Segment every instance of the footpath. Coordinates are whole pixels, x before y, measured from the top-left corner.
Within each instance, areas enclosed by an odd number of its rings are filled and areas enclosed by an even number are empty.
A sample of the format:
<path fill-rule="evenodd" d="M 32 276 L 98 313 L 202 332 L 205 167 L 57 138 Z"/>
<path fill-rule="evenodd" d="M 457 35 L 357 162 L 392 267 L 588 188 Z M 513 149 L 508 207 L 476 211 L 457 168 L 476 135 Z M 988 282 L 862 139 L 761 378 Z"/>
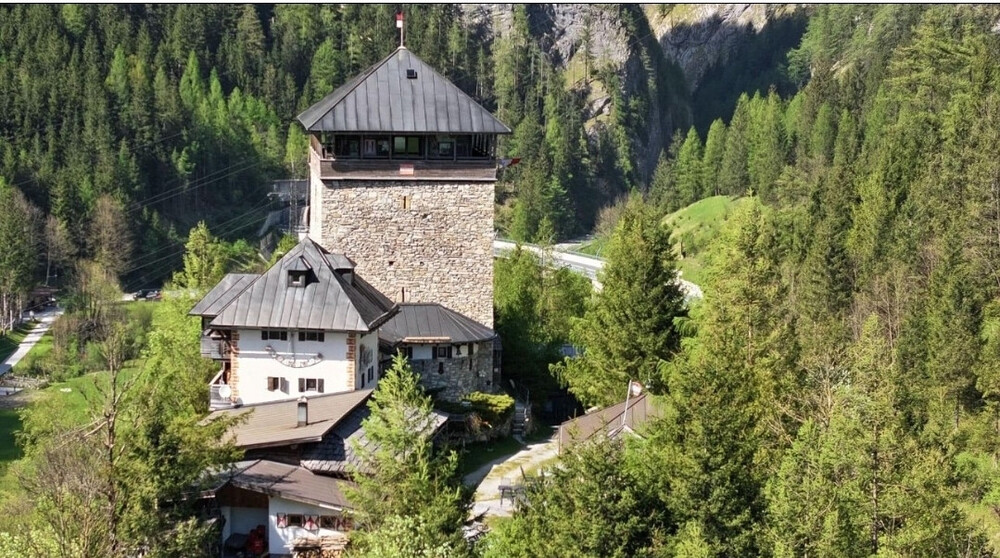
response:
<path fill-rule="evenodd" d="M 14 352 L 10 355 L 0 365 L 0 377 L 6 374 L 25 357 L 34 346 L 50 328 L 53 322 L 63 313 L 63 309 L 57 307 L 42 312 L 36 313 L 35 318 L 39 322 L 31 332 L 27 334 L 25 338 Z M 0 387 L 0 395 L 8 395 L 9 393 L 4 391 L 4 388 Z"/>
<path fill-rule="evenodd" d="M 523 483 L 521 476 L 523 470 L 525 474 L 531 474 L 542 468 L 551 465 L 558 457 L 557 433 L 553 435 L 549 440 L 530 444 L 516 454 L 490 462 L 465 476 L 463 480 L 466 485 L 477 487 L 471 512 L 472 517 L 487 516 L 511 516 L 514 506 L 509 496 L 501 499 L 500 489 L 502 485 L 514 485 Z"/>

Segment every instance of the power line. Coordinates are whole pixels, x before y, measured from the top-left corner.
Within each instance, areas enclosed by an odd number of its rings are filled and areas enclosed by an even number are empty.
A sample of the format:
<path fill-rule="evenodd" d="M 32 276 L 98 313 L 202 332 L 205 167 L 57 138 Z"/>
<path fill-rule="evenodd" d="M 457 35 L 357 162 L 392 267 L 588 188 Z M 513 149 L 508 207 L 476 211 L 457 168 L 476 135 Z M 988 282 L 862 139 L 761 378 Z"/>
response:
<path fill-rule="evenodd" d="M 269 200 L 265 200 L 265 202 L 217 226 L 215 236 L 220 237 L 235 231 L 249 224 L 256 223 L 266 218 L 266 214 L 258 218 L 236 224 L 230 227 L 220 230 L 219 228 L 232 223 L 242 220 L 249 215 L 261 209 L 266 206 Z M 122 276 L 128 274 L 175 257 L 184 253 L 187 248 L 183 247 L 177 248 L 169 247 L 151 252 L 145 255 L 141 259 L 161 253 L 166 250 L 172 250 L 170 253 L 155 259 L 133 267 L 122 272 Z M 132 286 L 143 280 L 140 278 L 135 278 L 128 285 Z M 125 288 L 126 291 L 132 288 Z"/>

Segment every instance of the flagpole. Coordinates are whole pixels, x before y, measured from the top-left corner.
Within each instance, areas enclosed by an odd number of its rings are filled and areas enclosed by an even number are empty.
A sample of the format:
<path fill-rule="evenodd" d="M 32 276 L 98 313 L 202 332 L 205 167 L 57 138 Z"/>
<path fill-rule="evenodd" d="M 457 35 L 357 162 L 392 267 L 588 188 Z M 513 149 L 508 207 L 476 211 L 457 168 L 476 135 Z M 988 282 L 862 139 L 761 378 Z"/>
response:
<path fill-rule="evenodd" d="M 626 420 L 628 409 L 628 405 L 630 397 L 632 390 L 632 381 L 629 377 L 628 383 L 627 394 L 625 402 L 625 406 L 623 412 L 622 425 L 623 429 L 626 425 Z"/>

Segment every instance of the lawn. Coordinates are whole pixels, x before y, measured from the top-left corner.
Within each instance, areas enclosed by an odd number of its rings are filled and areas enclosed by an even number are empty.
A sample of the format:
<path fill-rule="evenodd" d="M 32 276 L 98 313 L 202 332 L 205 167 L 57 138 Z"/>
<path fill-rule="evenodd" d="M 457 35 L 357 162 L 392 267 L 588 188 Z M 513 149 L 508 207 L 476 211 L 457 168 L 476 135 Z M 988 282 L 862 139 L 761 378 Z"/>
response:
<path fill-rule="evenodd" d="M 713 196 L 699 201 L 664 217 L 663 223 L 673 228 L 671 239 L 679 256 L 683 249 L 683 257 L 679 258 L 678 265 L 684 279 L 699 284 L 704 280 L 705 266 L 704 256 L 708 247 L 717 234 L 721 225 L 735 207 L 741 203 L 741 199 L 727 196 Z"/>
<path fill-rule="evenodd" d="M 741 199 L 727 196 L 715 196 L 703 199 L 664 217 L 662 222 L 672 228 L 672 240 L 676 254 L 679 256 L 683 247 L 684 257 L 678 259 L 678 266 L 683 278 L 696 284 L 704 281 L 704 254 L 711 241 L 715 238 L 721 225 L 735 207 L 739 205 Z M 606 248 L 608 237 L 600 236 L 582 245 L 576 251 L 580 253 L 597 257 L 603 257 L 602 251 Z"/>
<path fill-rule="evenodd" d="M 53 341 L 51 329 L 49 329 L 31 349 L 25 357 L 16 365 L 11 370 L 13 374 L 21 376 L 32 376 L 36 364 L 47 357 L 53 349 Z"/>
<path fill-rule="evenodd" d="M 17 409 L 0 408 L 0 473 L 5 469 L 6 464 L 21 458 L 23 454 L 20 448 L 15 442 L 15 434 L 21 427 L 21 421 Z"/>
<path fill-rule="evenodd" d="M 523 449 L 523 445 L 512 437 L 506 437 L 488 442 L 479 442 L 466 445 L 460 455 L 459 468 L 459 473 L 462 477 L 477 470 L 491 461 L 512 455 Z"/>
<path fill-rule="evenodd" d="M 578 247 L 575 252 L 596 257 L 601 257 L 603 249 L 604 249 L 608 241 L 608 237 L 600 236 Z"/>
<path fill-rule="evenodd" d="M 36 324 L 30 322 L 26 322 L 19 325 L 11 332 L 4 336 L 0 336 L 0 361 L 4 360 L 17 349 L 18 345 L 22 342 L 28 333 L 33 329 Z"/>

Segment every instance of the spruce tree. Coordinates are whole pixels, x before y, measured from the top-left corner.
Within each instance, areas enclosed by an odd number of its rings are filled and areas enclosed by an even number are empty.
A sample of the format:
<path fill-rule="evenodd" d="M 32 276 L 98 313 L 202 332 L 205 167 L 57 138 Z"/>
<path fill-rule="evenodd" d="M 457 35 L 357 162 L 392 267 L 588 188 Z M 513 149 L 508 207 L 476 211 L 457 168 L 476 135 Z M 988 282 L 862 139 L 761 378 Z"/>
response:
<path fill-rule="evenodd" d="M 718 195 L 723 192 L 720 187 L 719 180 L 726 143 L 726 127 L 721 119 L 716 119 L 710 126 L 705 144 L 703 164 L 705 195 Z"/>
<path fill-rule="evenodd" d="M 606 264 L 598 276 L 603 288 L 593 299 L 584 316 L 574 327 L 571 335 L 573 342 L 584 350 L 583 356 L 567 360 L 553 369 L 568 383 L 571 392 L 586 405 L 608 405 L 622 400 L 630 378 L 658 388 L 657 368 L 660 362 L 671 359 L 679 344 L 679 335 L 674 325 L 674 319 L 685 314 L 684 297 L 677 282 L 677 272 L 668 230 L 661 224 L 657 213 L 637 198 L 631 198 L 605 250 Z"/>
<path fill-rule="evenodd" d="M 678 154 L 674 169 L 676 186 L 681 207 L 687 206 L 704 197 L 704 178 L 702 144 L 694 126 L 688 132 Z"/>
<path fill-rule="evenodd" d="M 749 156 L 750 127 L 749 100 L 746 94 L 742 94 L 739 99 L 731 121 L 725 135 L 725 147 L 718 173 L 718 189 L 720 193 L 730 195 L 744 195 L 751 186 L 748 164 Z"/>

